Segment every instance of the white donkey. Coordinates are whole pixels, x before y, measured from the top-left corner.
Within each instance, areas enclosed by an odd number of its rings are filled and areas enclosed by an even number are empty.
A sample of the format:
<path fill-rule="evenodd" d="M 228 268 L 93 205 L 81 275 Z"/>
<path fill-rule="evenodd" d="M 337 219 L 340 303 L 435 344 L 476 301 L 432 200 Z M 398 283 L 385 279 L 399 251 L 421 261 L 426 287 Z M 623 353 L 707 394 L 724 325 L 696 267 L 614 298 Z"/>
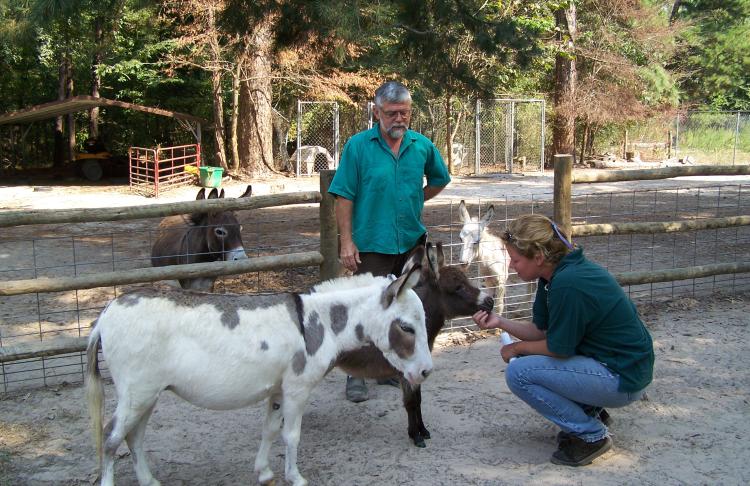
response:
<path fill-rule="evenodd" d="M 505 286 L 509 273 L 509 255 L 501 239 L 488 231 L 487 227 L 494 217 L 494 206 L 490 205 L 481 218 L 470 216 L 463 199 L 459 205 L 459 214 L 463 226 L 460 232 L 460 237 L 462 241 L 462 249 L 460 257 L 460 262 L 465 265 L 470 264 L 475 261 L 479 264 L 480 272 L 484 279 L 485 287 L 489 289 L 495 289 L 495 300 L 497 313 L 501 314 L 504 306 Z"/>
<path fill-rule="evenodd" d="M 237 409 L 268 398 L 267 413 L 254 469 L 263 484 L 273 481 L 273 473 L 269 466 L 269 449 L 280 430 L 286 446 L 285 478 L 296 486 L 308 484 L 297 468 L 297 454 L 303 411 L 311 391 L 334 366 L 339 354 L 373 343 L 410 384 L 417 385 L 429 375 L 433 366 L 427 340 L 424 311 L 420 300 L 412 288 L 420 279 L 421 267 L 418 263 L 398 280 L 367 275 L 333 280 L 318 291 L 307 294 L 284 293 L 261 295 L 212 294 L 178 290 L 140 290 L 117 297 L 104 310 L 90 336 L 87 352 L 87 391 L 91 421 L 100 461 L 102 485 L 111 486 L 114 481 L 114 458 L 119 445 L 125 439 L 130 449 L 139 485 L 160 485 L 151 474 L 144 451 L 143 440 L 147 423 L 161 392 L 167 390 L 200 407 L 218 410 Z M 98 361 L 98 348 L 100 343 L 117 392 L 117 407 L 111 420 L 102 432 L 103 392 Z"/>

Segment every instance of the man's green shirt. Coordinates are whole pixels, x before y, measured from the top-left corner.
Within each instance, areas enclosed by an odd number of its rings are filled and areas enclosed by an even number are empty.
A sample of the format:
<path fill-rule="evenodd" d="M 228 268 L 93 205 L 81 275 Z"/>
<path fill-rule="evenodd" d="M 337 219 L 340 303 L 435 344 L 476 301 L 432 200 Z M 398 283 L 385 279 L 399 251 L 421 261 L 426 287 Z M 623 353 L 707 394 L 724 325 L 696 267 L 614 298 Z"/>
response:
<path fill-rule="evenodd" d="M 348 141 L 343 150 L 341 160 L 328 192 L 353 202 L 352 229 L 353 239 L 360 252 L 375 252 L 385 254 L 402 254 L 413 248 L 418 240 L 426 231 L 421 218 L 424 201 L 424 177 L 428 186 L 443 187 L 451 181 L 441 154 L 430 140 L 417 132 L 407 130 L 401 143 L 398 156 L 394 156 L 381 134 L 377 123 L 373 128 L 356 134 Z"/>
<path fill-rule="evenodd" d="M 561 260 L 554 272 L 550 282 L 540 278 L 533 308 L 533 321 L 538 328 L 546 331 L 548 349 L 554 353 L 566 356 L 583 355 L 596 359 L 620 376 L 619 390 L 625 392 L 636 392 L 646 387 L 652 380 L 654 360 L 653 346 L 651 337 L 638 315 L 636 308 L 612 275 L 605 268 L 584 258 L 582 249 L 576 249 Z"/>

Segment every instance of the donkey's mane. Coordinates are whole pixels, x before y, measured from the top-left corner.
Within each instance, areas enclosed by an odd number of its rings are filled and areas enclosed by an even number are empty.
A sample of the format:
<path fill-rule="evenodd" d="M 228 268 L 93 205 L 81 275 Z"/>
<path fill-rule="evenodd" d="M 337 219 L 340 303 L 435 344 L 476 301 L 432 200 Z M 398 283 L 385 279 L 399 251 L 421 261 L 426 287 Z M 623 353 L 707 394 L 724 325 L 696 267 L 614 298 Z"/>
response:
<path fill-rule="evenodd" d="M 345 277 L 341 277 L 325 281 L 312 287 L 311 292 L 322 293 L 334 291 L 348 290 L 367 287 L 382 283 L 389 279 L 382 277 L 376 277 L 369 273 Z"/>

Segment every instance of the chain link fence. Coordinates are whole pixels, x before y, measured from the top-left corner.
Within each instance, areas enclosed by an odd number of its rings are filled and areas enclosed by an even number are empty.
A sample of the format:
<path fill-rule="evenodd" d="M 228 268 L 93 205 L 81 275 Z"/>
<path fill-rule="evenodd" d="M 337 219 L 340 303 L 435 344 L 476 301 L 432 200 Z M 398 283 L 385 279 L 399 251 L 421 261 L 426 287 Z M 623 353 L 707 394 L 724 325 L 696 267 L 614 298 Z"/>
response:
<path fill-rule="evenodd" d="M 338 165 L 340 147 L 339 106 L 338 102 L 328 102 L 322 101 L 314 102 L 297 100 L 297 117 L 289 133 L 296 133 L 296 148 L 291 158 L 294 164 L 296 176 L 310 176 L 324 169 L 335 169 Z"/>
<path fill-rule="evenodd" d="M 451 103 L 451 117 L 450 130 L 453 135 L 451 154 L 455 174 L 467 175 L 471 174 L 525 172 L 543 171 L 544 164 L 545 118 L 545 101 L 538 99 L 500 99 L 472 101 L 454 98 Z M 445 101 L 432 101 L 423 106 L 413 105 L 410 128 L 429 138 L 436 145 L 447 164 L 448 160 L 448 121 Z M 357 120 L 365 119 L 359 130 L 372 127 L 375 121 L 372 102 L 360 108 L 366 115 L 362 117 L 357 115 Z M 342 137 L 345 142 L 356 130 Z"/>
<path fill-rule="evenodd" d="M 535 171 L 543 172 L 544 165 L 545 117 L 545 101 L 534 99 L 493 99 L 476 101 L 475 116 L 476 138 L 479 142 L 475 155 L 475 173 L 504 172 L 509 173 Z"/>
<path fill-rule="evenodd" d="M 674 146 L 677 156 L 685 160 L 689 157 L 693 163 L 701 165 L 731 165 L 750 164 L 750 112 L 744 111 L 723 111 L 719 112 L 697 111 L 687 111 L 676 118 L 674 125 Z"/>

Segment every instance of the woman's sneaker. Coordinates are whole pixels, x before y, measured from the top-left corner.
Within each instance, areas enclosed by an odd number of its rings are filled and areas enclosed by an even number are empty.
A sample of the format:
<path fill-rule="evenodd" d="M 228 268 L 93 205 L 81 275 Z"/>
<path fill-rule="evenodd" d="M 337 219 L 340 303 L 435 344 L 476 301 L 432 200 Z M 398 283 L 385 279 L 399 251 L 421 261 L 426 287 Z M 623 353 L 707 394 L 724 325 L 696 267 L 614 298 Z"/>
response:
<path fill-rule="evenodd" d="M 572 436 L 560 443 L 557 451 L 552 455 L 551 462 L 555 464 L 575 467 L 588 465 L 595 459 L 610 450 L 612 446 L 612 439 L 608 436 L 596 442 L 588 443 L 577 437 Z"/>
<path fill-rule="evenodd" d="M 602 408 L 597 410 L 599 412 L 593 411 L 598 414 L 597 418 L 606 426 L 610 426 L 612 422 L 612 418 L 606 409 Z M 564 441 L 569 439 L 575 435 L 564 431 L 561 431 L 557 433 L 556 439 L 558 446 Z"/>

